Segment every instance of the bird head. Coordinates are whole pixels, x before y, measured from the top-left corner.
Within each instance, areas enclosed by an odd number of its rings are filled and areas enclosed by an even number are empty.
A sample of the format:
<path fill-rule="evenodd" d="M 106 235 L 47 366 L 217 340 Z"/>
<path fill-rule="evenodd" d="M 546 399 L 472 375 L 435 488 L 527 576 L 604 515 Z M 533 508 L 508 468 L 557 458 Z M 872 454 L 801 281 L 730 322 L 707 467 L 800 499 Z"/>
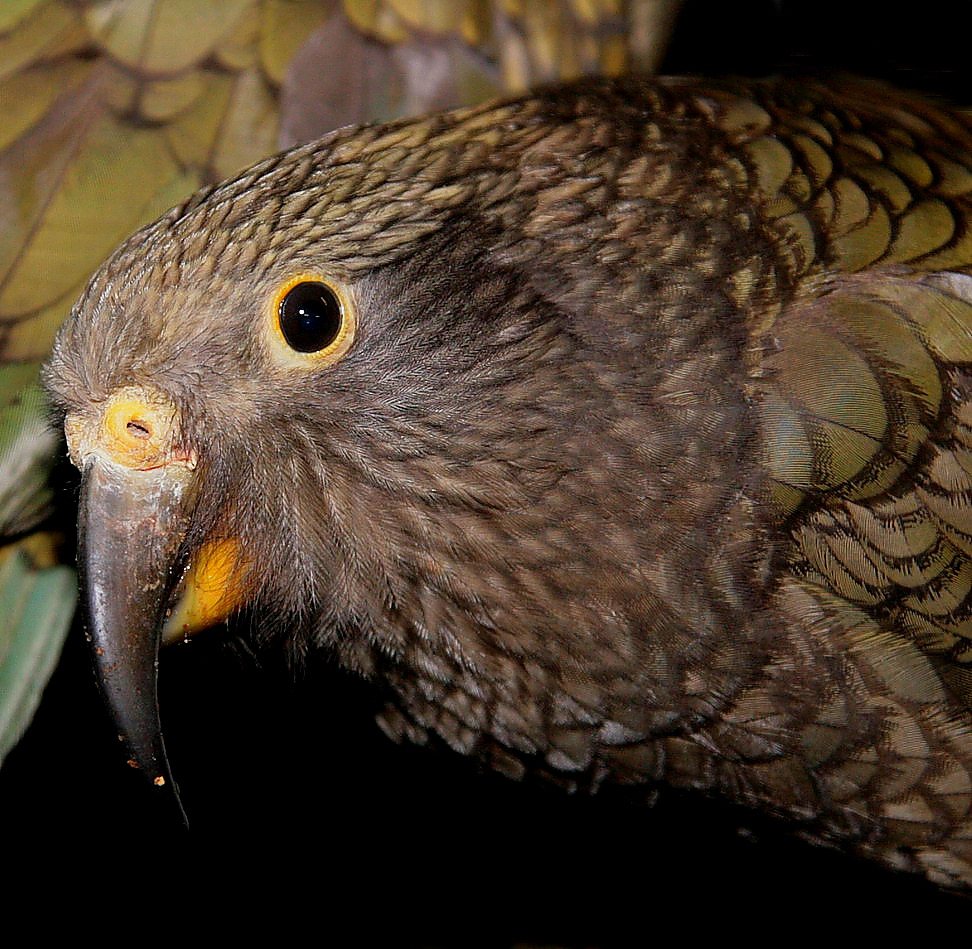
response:
<path fill-rule="evenodd" d="M 442 681 L 471 673 L 509 695 L 539 694 L 549 673 L 604 685 L 647 669 L 659 710 L 679 691 L 677 664 L 692 662 L 686 623 L 644 581 L 650 562 L 656 578 L 676 575 L 659 557 L 718 566 L 720 542 L 694 525 L 730 523 L 723 515 L 739 498 L 738 478 L 725 472 L 740 449 L 740 399 L 730 371 L 740 341 L 716 322 L 723 275 L 695 259 L 710 208 L 687 214 L 693 162 L 679 178 L 629 90 L 595 85 L 411 122 L 347 130 L 258 164 L 234 180 L 201 192 L 128 240 L 101 266 L 60 332 L 43 374 L 83 481 L 79 533 L 84 609 L 103 689 L 136 763 L 158 783 L 171 785 L 158 718 L 155 675 L 159 638 L 178 636 L 189 622 L 178 596 L 193 589 L 206 623 L 248 606 L 265 635 L 282 634 L 299 648 L 332 644 L 347 664 L 365 673 L 396 659 Z M 654 162 L 669 192 L 645 201 Z M 691 629 L 708 608 L 693 592 Z"/>
<path fill-rule="evenodd" d="M 541 302 L 515 269 L 497 262 L 504 241 L 498 215 L 518 213 L 514 193 L 532 186 L 494 153 L 495 134 L 470 111 L 437 126 L 429 121 L 345 132 L 262 163 L 233 181 L 200 193 L 124 243 L 97 272 L 59 334 L 43 376 L 64 424 L 70 456 L 83 474 L 79 538 L 86 624 L 104 692 L 136 763 L 158 784 L 171 784 L 156 707 L 156 656 L 161 636 L 177 637 L 186 625 L 176 603 L 183 587 L 204 591 L 203 622 L 218 620 L 243 605 L 255 606 L 264 631 L 283 629 L 293 640 L 390 635 L 384 618 L 422 571 L 442 572 L 441 545 L 464 548 L 484 512 L 515 508 L 557 476 L 547 464 L 555 452 L 544 417 L 573 412 L 572 404 L 549 390 L 549 377 L 579 372 Z M 516 403 L 531 406 L 521 425 L 509 424 Z M 480 551 L 500 541 L 486 530 L 475 542 Z"/>

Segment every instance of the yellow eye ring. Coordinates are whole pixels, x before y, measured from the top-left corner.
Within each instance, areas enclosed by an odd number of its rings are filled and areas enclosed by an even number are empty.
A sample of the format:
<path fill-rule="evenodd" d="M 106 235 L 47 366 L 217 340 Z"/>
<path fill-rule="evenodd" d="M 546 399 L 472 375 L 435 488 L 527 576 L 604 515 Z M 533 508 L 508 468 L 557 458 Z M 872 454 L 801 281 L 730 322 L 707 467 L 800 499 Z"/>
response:
<path fill-rule="evenodd" d="M 356 325 L 353 306 L 347 295 L 318 274 L 302 273 L 289 279 L 279 287 L 274 297 L 271 312 L 277 340 L 288 354 L 306 364 L 308 359 L 319 365 L 323 359 L 327 365 L 335 362 L 348 351 L 354 337 Z"/>

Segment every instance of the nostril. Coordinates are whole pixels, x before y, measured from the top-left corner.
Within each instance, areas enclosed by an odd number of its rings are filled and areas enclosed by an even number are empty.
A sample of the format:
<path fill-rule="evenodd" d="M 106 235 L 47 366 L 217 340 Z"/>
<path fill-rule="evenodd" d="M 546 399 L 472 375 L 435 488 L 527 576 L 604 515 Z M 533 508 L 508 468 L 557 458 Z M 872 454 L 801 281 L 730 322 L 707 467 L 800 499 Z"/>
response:
<path fill-rule="evenodd" d="M 97 446 L 118 463 L 140 470 L 150 470 L 178 461 L 188 465 L 192 460 L 189 453 L 176 451 L 173 441 L 177 431 L 177 412 L 172 402 L 153 390 L 134 387 L 125 387 L 114 392 L 106 401 L 102 412 L 101 423 L 95 435 Z"/>

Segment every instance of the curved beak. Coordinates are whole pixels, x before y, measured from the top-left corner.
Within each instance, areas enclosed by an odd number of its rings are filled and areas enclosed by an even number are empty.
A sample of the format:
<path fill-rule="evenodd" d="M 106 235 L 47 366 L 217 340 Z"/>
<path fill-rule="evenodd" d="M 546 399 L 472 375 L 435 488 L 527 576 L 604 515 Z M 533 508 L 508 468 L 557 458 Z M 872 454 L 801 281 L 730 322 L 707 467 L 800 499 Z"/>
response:
<path fill-rule="evenodd" d="M 85 625 L 101 689 L 121 738 L 128 746 L 130 764 L 144 772 L 156 787 L 164 788 L 182 823 L 187 823 L 163 743 L 157 696 L 158 653 L 161 642 L 182 638 L 225 619 L 246 601 L 246 566 L 237 541 L 224 537 L 204 542 L 185 571 L 183 545 L 196 503 L 199 481 L 195 452 L 179 440 L 180 414 L 172 400 L 151 387 L 130 386 L 117 390 L 95 410 L 67 414 L 64 431 L 72 459 L 82 472 L 78 554 Z"/>
<path fill-rule="evenodd" d="M 78 522 L 78 563 L 85 625 L 100 685 L 122 740 L 128 745 L 131 766 L 141 769 L 157 787 L 166 788 L 183 824 L 185 817 L 162 740 L 156 682 L 161 628 L 178 569 L 180 552 L 195 499 L 193 488 L 196 480 L 194 455 L 176 447 L 177 411 L 173 403 L 154 390 L 133 387 L 117 391 L 97 413 L 68 415 L 63 426 L 72 458 L 81 471 L 81 506 Z"/>
<path fill-rule="evenodd" d="M 157 787 L 166 788 L 181 820 L 187 822 L 165 752 L 157 700 L 157 675 L 159 643 L 169 597 L 178 578 L 179 553 L 187 528 L 191 506 L 193 472 L 184 465 L 165 465 L 145 471 L 92 454 L 84 462 L 79 523 L 79 563 L 85 624 L 102 692 L 131 757 L 129 763 L 143 771 Z"/>

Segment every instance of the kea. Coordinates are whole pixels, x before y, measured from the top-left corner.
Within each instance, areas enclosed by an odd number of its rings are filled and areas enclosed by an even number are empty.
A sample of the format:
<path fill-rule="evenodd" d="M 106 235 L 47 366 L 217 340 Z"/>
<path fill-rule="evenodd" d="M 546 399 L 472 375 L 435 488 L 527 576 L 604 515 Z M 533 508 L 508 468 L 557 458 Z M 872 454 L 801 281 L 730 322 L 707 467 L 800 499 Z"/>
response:
<path fill-rule="evenodd" d="M 392 739 L 445 745 L 515 778 L 538 774 L 573 788 L 694 789 L 782 819 L 801 834 L 962 889 L 972 884 L 972 120 L 936 104 L 868 82 L 730 81 L 632 78 L 575 81 L 511 100 L 417 119 L 342 130 L 269 159 L 192 197 L 125 242 L 96 273 L 59 334 L 43 375 L 82 479 L 78 546 L 86 624 L 103 690 L 136 765 L 173 792 L 155 696 L 159 643 L 245 610 L 252 636 L 303 652 L 326 650 L 382 693 L 381 727 Z"/>

